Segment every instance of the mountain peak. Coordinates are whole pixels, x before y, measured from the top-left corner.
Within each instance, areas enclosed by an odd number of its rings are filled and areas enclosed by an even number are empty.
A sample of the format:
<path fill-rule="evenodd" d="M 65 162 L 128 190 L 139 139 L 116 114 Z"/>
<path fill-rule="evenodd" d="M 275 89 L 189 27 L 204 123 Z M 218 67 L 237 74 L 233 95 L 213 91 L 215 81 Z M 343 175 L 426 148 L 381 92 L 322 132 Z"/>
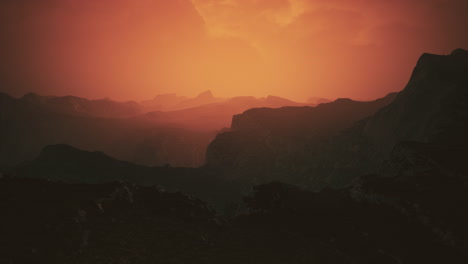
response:
<path fill-rule="evenodd" d="M 290 100 L 281 97 L 272 95 L 268 95 L 266 98 L 267 101 L 277 101 L 279 100 L 284 101 L 288 101 Z"/>
<path fill-rule="evenodd" d="M 166 94 L 159 94 L 155 96 L 153 100 L 164 99 L 175 99 L 177 98 L 177 94 L 175 93 L 168 93 Z"/>
<path fill-rule="evenodd" d="M 40 95 L 36 93 L 30 92 L 31 93 L 27 93 L 22 96 L 22 100 L 23 99 L 37 98 L 41 97 Z"/>
<path fill-rule="evenodd" d="M 443 64 L 448 62 L 449 60 L 454 59 L 463 59 L 468 56 L 468 51 L 460 48 L 453 51 L 448 55 L 442 55 L 427 53 L 423 53 L 420 57 L 415 68 L 427 66 L 428 65 L 435 65 L 442 66 L 439 64 Z"/>
<path fill-rule="evenodd" d="M 450 55 L 455 56 L 468 56 L 468 51 L 460 48 L 459 48 L 457 49 L 456 49 L 453 51 L 452 52 Z"/>
<path fill-rule="evenodd" d="M 344 103 L 353 102 L 355 101 L 349 98 L 338 98 L 333 102 L 340 103 Z"/>
<path fill-rule="evenodd" d="M 211 91 L 210 90 L 206 90 L 208 91 L 205 91 L 201 93 L 196 97 L 198 98 L 202 98 L 206 99 L 210 98 L 214 98 L 214 97 Z"/>

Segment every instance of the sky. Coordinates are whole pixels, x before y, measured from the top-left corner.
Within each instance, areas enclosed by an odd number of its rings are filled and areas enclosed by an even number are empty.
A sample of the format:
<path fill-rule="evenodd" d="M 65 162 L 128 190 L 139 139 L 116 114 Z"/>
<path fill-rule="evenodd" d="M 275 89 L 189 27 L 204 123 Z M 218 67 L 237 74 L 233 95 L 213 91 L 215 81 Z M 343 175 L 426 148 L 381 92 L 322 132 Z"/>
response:
<path fill-rule="evenodd" d="M 221 98 L 244 95 L 259 96 L 276 95 L 299 101 L 305 101 L 310 97 L 338 98 L 343 97 L 365 100 L 381 97 L 390 92 L 402 90 L 407 82 L 418 58 L 424 52 L 446 54 L 457 48 L 468 49 L 468 0 L 214 0 L 2 0 L 0 4 L 0 91 L 16 96 L 31 92 L 47 95 L 73 95 L 91 98 L 110 98 L 118 100 L 139 100 L 153 98 L 156 94 L 171 93 L 193 96 L 208 89 Z"/>

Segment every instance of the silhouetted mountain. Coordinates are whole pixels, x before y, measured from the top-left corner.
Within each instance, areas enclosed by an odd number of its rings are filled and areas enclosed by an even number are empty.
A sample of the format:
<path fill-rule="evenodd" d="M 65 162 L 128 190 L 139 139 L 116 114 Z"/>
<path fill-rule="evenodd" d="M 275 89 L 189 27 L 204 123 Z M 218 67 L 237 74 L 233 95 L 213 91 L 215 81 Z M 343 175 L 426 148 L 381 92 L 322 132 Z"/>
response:
<path fill-rule="evenodd" d="M 178 110 L 181 110 L 211 104 L 221 102 L 226 100 L 226 99 L 214 97 L 211 91 L 206 91 L 201 93 L 197 96 L 197 97 L 189 99 L 184 100 L 182 101 L 176 106 Z"/>
<path fill-rule="evenodd" d="M 423 54 L 419 60 L 408 84 L 392 103 L 374 115 L 356 124 L 348 131 L 337 137 L 327 146 L 322 150 L 326 158 L 318 159 L 321 167 L 336 168 L 347 168 L 342 171 L 336 170 L 320 180 L 325 182 L 333 180 L 333 185 L 340 186 L 348 184 L 356 175 L 370 174 L 382 170 L 381 166 L 390 159 L 393 150 L 401 141 L 411 141 L 457 149 L 467 149 L 468 119 L 468 108 L 465 103 L 468 99 L 468 52 L 463 50 L 457 50 L 449 55 L 441 55 Z"/>
<path fill-rule="evenodd" d="M 323 103 L 328 103 L 333 101 L 331 100 L 326 98 L 316 97 L 311 97 L 307 99 L 307 103 L 311 105 L 311 106 L 315 106 Z"/>
<path fill-rule="evenodd" d="M 89 100 L 73 96 L 59 97 L 47 97 L 34 94 L 28 94 L 18 100 L 5 94 L 1 94 L 0 117 L 0 125 L 3 129 L 0 133 L 0 168 L 14 166 L 22 162 L 35 158 L 43 147 L 52 144 L 68 144 L 82 149 L 102 151 L 116 158 L 144 165 L 157 166 L 168 164 L 174 166 L 197 167 L 204 164 L 207 146 L 218 131 L 230 125 L 232 115 L 240 113 L 252 107 L 265 106 L 274 107 L 286 105 L 296 105 L 297 103 L 277 97 L 270 97 L 258 99 L 252 97 L 236 98 L 221 102 L 225 99 L 216 98 L 208 91 L 191 100 L 173 95 L 163 95 L 155 98 L 161 102 L 174 103 L 178 108 L 189 108 L 184 110 L 169 112 L 155 112 L 148 114 L 142 114 L 146 108 L 134 102 L 121 103 L 108 100 Z M 195 105 L 203 105 L 198 107 L 190 108 Z"/>
<path fill-rule="evenodd" d="M 184 97 L 182 96 L 178 96 L 175 94 L 165 94 L 156 96 L 153 100 L 142 101 L 141 103 L 145 108 L 146 112 L 163 111 L 175 111 L 180 110 L 197 107 L 210 104 L 226 101 L 228 99 L 214 97 L 211 91 L 206 91 L 201 93 L 197 97 L 191 98 Z"/>
<path fill-rule="evenodd" d="M 174 93 L 172 94 L 164 94 L 158 95 L 152 99 L 150 100 L 146 100 L 141 102 L 141 104 L 145 109 L 145 110 L 149 112 L 158 111 L 167 111 L 172 109 L 182 101 L 187 99 L 185 98 L 187 97 L 179 97 Z"/>
<path fill-rule="evenodd" d="M 95 100 L 90 100 L 83 98 L 72 96 L 59 97 L 51 96 L 42 96 L 31 93 L 23 96 L 21 99 L 32 104 L 38 105 L 60 113 L 67 114 L 114 118 L 118 118 L 135 116 L 143 113 L 142 107 L 137 103 L 133 101 L 125 102 L 118 102 L 107 99 Z"/>
<path fill-rule="evenodd" d="M 148 173 L 142 170 L 149 168 L 140 166 L 127 162 L 114 159 L 101 152 L 90 152 L 76 149 L 71 146 L 62 144 L 60 145 L 53 145 L 47 146 L 43 149 L 38 157 L 32 161 L 27 163 L 17 171 L 18 174 L 27 177 L 41 177 L 42 174 L 48 179 L 76 183 L 106 183 L 116 181 L 136 182 L 139 180 L 137 175 L 144 176 Z"/>
<path fill-rule="evenodd" d="M 261 106 L 263 107 L 267 107 L 274 108 L 289 106 L 301 106 L 305 104 L 296 102 L 283 98 L 276 96 L 272 96 L 270 95 L 265 98 L 265 106 Z"/>
<path fill-rule="evenodd" d="M 388 155 L 398 141 L 406 140 L 430 143 L 441 144 L 448 147 L 453 146 L 467 148 L 468 144 L 468 107 L 466 103 L 468 99 L 468 51 L 459 49 L 447 56 L 427 54 L 421 56 L 407 86 L 395 100 L 392 104 L 367 120 L 362 126 L 362 136 L 367 138 L 370 144 L 377 147 L 380 155 Z"/>
<path fill-rule="evenodd" d="M 92 152 L 80 150 L 68 145 L 52 145 L 44 148 L 37 158 L 14 169 L 12 173 L 15 177 L 44 179 L 70 183 L 98 184 L 109 183 L 119 181 L 146 186 L 159 185 L 170 191 L 182 191 L 191 195 L 201 198 L 222 209 L 226 202 L 234 201 L 240 197 L 242 192 L 250 188 L 239 181 L 227 181 L 214 170 L 194 168 L 170 167 L 171 166 L 155 167 L 142 166 L 114 159 L 101 152 Z"/>
<path fill-rule="evenodd" d="M 338 99 L 332 103 L 322 104 L 316 107 L 286 107 L 273 109 L 271 108 L 257 108 L 248 110 L 242 114 L 233 116 L 231 129 L 236 130 L 267 130 L 273 133 L 278 133 L 285 130 L 301 133 L 307 132 L 324 133 L 328 136 L 331 131 L 319 131 L 326 127 L 330 127 L 329 130 L 339 130 L 348 126 L 355 121 L 371 115 L 384 106 L 388 105 L 396 96 L 396 92 L 380 99 L 370 102 L 359 102 L 348 99 Z"/>
<path fill-rule="evenodd" d="M 209 166 L 233 169 L 232 176 L 256 177 L 262 181 L 274 179 L 278 179 L 312 188 L 321 188 L 325 186 L 347 186 L 355 177 L 379 171 L 383 163 L 389 159 L 392 150 L 399 141 L 414 141 L 432 144 L 466 148 L 468 129 L 468 108 L 465 103 L 468 99 L 468 51 L 457 50 L 446 56 L 425 54 L 421 57 L 406 88 L 393 99 L 394 95 L 372 102 L 357 102 L 347 99 L 339 99 L 332 103 L 322 104 L 314 108 L 253 109 L 233 118 L 232 131 L 219 134 L 208 148 L 207 161 Z"/>

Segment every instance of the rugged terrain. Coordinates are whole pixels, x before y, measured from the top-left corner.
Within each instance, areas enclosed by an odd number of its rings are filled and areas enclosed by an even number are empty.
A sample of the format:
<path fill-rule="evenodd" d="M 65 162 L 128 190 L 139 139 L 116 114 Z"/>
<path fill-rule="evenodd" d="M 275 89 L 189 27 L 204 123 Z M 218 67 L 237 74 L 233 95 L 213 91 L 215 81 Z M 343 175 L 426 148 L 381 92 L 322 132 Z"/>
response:
<path fill-rule="evenodd" d="M 450 55 L 422 55 L 406 88 L 400 92 L 372 102 L 358 102 L 343 98 L 314 107 L 261 108 L 249 110 L 233 118 L 231 130 L 218 135 L 209 147 L 206 166 L 198 168 L 150 167 L 117 160 L 101 152 L 84 151 L 62 144 L 45 147 L 36 158 L 10 170 L 0 179 L 0 203 L 3 214 L 0 223 L 2 233 L 0 261 L 10 263 L 305 263 L 466 263 L 468 259 L 468 143 L 468 51 L 456 50 Z"/>
<path fill-rule="evenodd" d="M 441 239 L 414 219 L 389 206 L 353 200 L 347 191 L 325 191 L 318 193 L 308 192 L 289 185 L 274 183 L 258 186 L 236 210 L 236 214 L 230 217 L 219 217 L 201 201 L 179 193 L 167 192 L 158 187 L 141 187 L 129 184 L 115 183 L 94 185 L 78 184 L 66 184 L 41 180 L 23 179 L 0 178 L 2 216 L 1 220 L 0 261 L 7 263 L 218 263 L 431 263 L 466 263 L 466 252 Z"/>

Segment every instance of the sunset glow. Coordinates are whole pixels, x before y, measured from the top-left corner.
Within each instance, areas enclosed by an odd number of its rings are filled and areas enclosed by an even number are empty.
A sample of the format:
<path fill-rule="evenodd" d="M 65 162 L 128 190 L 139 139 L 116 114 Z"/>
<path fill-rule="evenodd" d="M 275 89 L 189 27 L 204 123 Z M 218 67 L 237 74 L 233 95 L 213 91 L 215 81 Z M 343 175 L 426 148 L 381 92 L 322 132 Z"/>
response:
<path fill-rule="evenodd" d="M 110 97 L 121 100 L 153 98 L 156 94 L 171 93 L 192 96 L 209 89 L 217 96 L 224 97 L 243 95 L 261 96 L 276 95 L 303 102 L 313 96 L 332 98 L 347 97 L 358 99 L 376 98 L 403 88 L 418 57 L 424 52 L 447 54 L 454 48 L 468 48 L 468 21 L 465 13 L 468 8 L 467 1 L 418 0 L 410 1 L 279 0 L 180 0 L 100 1 L 47 0 L 43 1 L 3 1 L 0 5 L 2 35 L 12 36 L 1 44 L 1 56 L 5 62 L 1 69 L 2 91 L 18 96 L 28 92 L 59 95 L 70 94 L 92 98 Z"/>

